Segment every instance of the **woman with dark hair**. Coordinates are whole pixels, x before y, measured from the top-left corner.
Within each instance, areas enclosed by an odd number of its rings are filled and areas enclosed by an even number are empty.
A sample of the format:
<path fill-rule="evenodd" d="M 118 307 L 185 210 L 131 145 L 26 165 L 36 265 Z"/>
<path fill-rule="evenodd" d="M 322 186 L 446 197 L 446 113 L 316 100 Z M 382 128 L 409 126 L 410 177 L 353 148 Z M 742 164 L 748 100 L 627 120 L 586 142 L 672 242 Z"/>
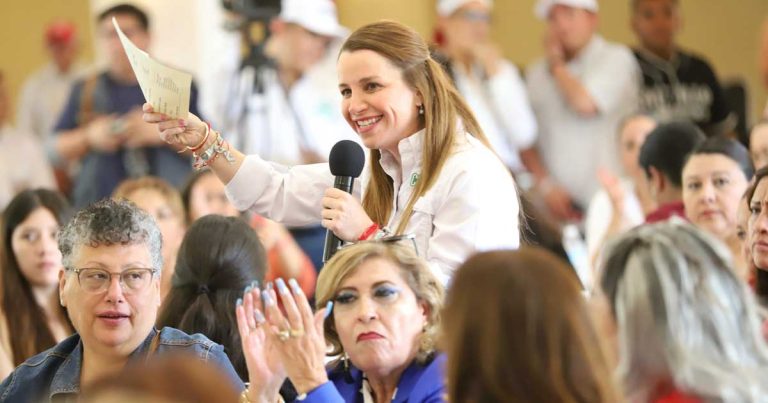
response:
<path fill-rule="evenodd" d="M 57 234 L 70 212 L 70 206 L 64 198 L 56 192 L 44 189 L 26 190 L 15 196 L 4 211 L 2 217 L 2 249 L 0 253 L 0 379 L 4 378 L 18 365 L 30 357 L 51 347 L 71 334 L 73 330 L 65 312 L 59 302 L 58 278 L 62 268 L 62 256 L 57 246 Z"/>
<path fill-rule="evenodd" d="M 478 254 L 472 257 L 458 269 L 446 299 L 444 311 L 441 344 L 448 358 L 446 368 L 448 400 L 452 402 L 571 402 L 614 403 L 622 400 L 612 380 L 612 372 L 600 340 L 592 323 L 587 303 L 580 291 L 580 286 L 570 267 L 560 259 L 540 248 L 527 247 L 517 251 L 497 251 Z"/>
<path fill-rule="evenodd" d="M 734 268 L 743 280 L 747 281 L 749 275 L 747 262 L 742 258 L 741 245 L 737 233 L 737 215 L 739 202 L 747 189 L 754 174 L 754 169 L 748 150 L 736 140 L 721 136 L 708 138 L 693 149 L 682 169 L 682 194 L 686 217 L 694 224 L 714 236 L 727 245 L 734 257 Z"/>
<path fill-rule="evenodd" d="M 768 186 L 768 166 L 760 169 L 756 172 L 753 185 L 748 190 L 746 195 L 749 212 L 749 217 L 747 221 L 747 230 L 746 239 L 751 253 L 752 261 L 755 267 L 754 288 L 757 296 L 762 305 L 768 308 Z"/>
<path fill-rule="evenodd" d="M 233 217 L 224 217 L 217 215 L 207 215 L 194 222 L 187 232 L 179 250 L 175 272 L 171 281 L 171 288 L 162 305 L 157 322 L 158 327 L 172 327 L 190 334 L 199 333 L 204 334 L 213 341 L 222 344 L 234 367 L 243 380 L 247 380 L 248 376 L 235 317 L 236 300 L 242 296 L 243 290 L 263 280 L 266 269 L 265 253 L 257 234 L 243 221 Z"/>
<path fill-rule="evenodd" d="M 246 213 L 240 213 L 228 199 L 225 193 L 225 187 L 210 170 L 201 170 L 190 175 L 182 191 L 182 202 L 186 211 L 186 218 L 189 224 L 200 218 L 210 214 L 216 214 L 228 217 L 239 217 L 248 222 L 258 235 L 265 250 L 268 266 L 264 277 L 266 281 L 272 281 L 280 277 L 287 279 L 294 278 L 307 295 L 313 295 L 317 273 L 312 262 L 299 245 L 285 226 L 256 214 Z"/>

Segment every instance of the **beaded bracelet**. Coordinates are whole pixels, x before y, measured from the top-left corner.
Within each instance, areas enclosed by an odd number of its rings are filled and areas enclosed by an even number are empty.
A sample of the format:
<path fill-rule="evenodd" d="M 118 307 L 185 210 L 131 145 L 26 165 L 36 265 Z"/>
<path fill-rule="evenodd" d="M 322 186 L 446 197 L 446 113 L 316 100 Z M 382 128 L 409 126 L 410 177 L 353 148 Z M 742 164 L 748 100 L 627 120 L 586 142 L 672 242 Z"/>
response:
<path fill-rule="evenodd" d="M 212 131 L 216 137 L 209 147 L 200 154 L 192 153 L 195 159 L 193 163 L 193 168 L 197 170 L 210 166 L 215 160 L 219 154 L 222 154 L 227 161 L 231 164 L 236 162 L 230 151 L 230 144 L 224 140 L 218 132 L 212 130 Z"/>

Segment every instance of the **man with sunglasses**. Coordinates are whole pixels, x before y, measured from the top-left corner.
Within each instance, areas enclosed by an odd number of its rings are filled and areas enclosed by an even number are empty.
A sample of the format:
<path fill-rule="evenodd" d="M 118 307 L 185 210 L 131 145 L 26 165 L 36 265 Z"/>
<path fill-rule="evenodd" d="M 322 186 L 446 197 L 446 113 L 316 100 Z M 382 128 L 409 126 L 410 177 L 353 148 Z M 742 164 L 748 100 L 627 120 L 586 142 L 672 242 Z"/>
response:
<path fill-rule="evenodd" d="M 65 307 L 76 333 L 50 349 L 26 360 L 0 386 L 0 402 L 33 401 L 74 401 L 81 390 L 99 377 L 119 373 L 126 365 L 140 363 L 156 355 L 173 353 L 188 354 L 215 365 L 231 379 L 233 388 L 243 390 L 244 386 L 221 346 L 198 334 L 192 336 L 168 327 L 158 330 L 154 328 L 160 301 L 159 279 L 162 268 L 161 235 L 157 225 L 151 217 L 130 202 L 105 200 L 96 203 L 79 212 L 60 232 L 58 241 L 65 269 L 60 274 L 60 302 Z"/>

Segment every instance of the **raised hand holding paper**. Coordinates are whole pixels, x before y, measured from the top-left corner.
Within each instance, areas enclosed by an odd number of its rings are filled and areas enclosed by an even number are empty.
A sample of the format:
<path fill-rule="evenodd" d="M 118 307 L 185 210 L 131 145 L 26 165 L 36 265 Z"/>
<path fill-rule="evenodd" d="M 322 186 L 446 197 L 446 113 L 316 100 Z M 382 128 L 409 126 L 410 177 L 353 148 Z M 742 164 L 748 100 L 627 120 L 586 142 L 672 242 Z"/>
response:
<path fill-rule="evenodd" d="M 113 16 L 112 20 L 146 101 L 152 105 L 155 112 L 161 113 L 171 117 L 184 119 L 188 117 L 192 76 L 188 73 L 169 67 L 153 59 L 146 53 L 133 44 L 125 35 Z"/>

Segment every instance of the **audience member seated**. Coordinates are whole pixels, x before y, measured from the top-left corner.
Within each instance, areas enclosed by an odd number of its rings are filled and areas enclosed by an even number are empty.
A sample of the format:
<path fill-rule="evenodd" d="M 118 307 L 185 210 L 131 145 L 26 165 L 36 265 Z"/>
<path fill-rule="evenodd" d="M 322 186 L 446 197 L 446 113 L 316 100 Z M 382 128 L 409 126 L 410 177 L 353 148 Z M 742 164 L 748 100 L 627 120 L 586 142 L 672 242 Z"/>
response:
<path fill-rule="evenodd" d="M 646 215 L 645 221 L 649 223 L 665 220 L 673 216 L 685 217 L 685 211 L 682 199 L 682 171 L 689 154 L 705 139 L 705 135 L 694 124 L 686 122 L 673 122 L 658 125 L 647 137 L 640 150 L 638 160 L 640 165 L 645 173 L 644 179 L 647 190 L 657 208 Z"/>
<path fill-rule="evenodd" d="M 662 123 L 684 120 L 693 122 L 709 136 L 726 134 L 735 128 L 736 116 L 732 115 L 722 88 L 710 64 L 703 58 L 683 50 L 675 40 L 682 26 L 679 0 L 631 0 L 632 15 L 631 25 L 640 45 L 634 52 L 642 72 L 642 86 L 640 90 L 640 109 Z"/>
<path fill-rule="evenodd" d="M 171 290 L 164 300 L 158 316 L 157 326 L 161 328 L 167 326 L 176 328 L 189 334 L 200 333 L 223 346 L 240 378 L 247 382 L 248 376 L 235 316 L 236 300 L 249 288 L 256 287 L 263 280 L 266 269 L 265 253 L 257 235 L 245 222 L 237 218 L 208 215 L 194 222 L 189 229 L 180 248 Z"/>
<path fill-rule="evenodd" d="M 756 269 L 751 249 L 751 242 L 749 234 L 749 220 L 750 216 L 749 201 L 749 196 L 753 190 L 750 185 L 741 197 L 738 204 L 736 219 L 736 235 L 739 241 L 740 251 L 738 255 L 746 263 L 747 269 L 747 283 L 753 288 L 755 287 L 756 275 Z"/>
<path fill-rule="evenodd" d="M 612 370 L 591 319 L 589 309 L 571 268 L 556 257 L 539 248 L 524 248 L 518 251 L 501 251 L 481 253 L 472 257 L 457 271 L 448 294 L 442 319 L 443 327 L 441 342 L 447 356 L 447 377 L 448 401 L 455 402 L 570 402 L 613 403 L 622 401 L 613 382 Z"/>
<path fill-rule="evenodd" d="M 238 323 L 252 380 L 258 379 L 260 383 L 250 385 L 251 396 L 264 396 L 267 401 L 274 401 L 275 393 L 286 373 L 300 394 L 306 394 L 304 402 L 382 402 L 397 401 L 420 402 L 442 402 L 444 393 L 443 367 L 445 358 L 435 351 L 435 337 L 439 324 L 443 298 L 443 287 L 424 260 L 418 257 L 410 246 L 370 241 L 346 247 L 334 255 L 320 273 L 316 295 L 318 312 L 313 315 L 309 302 L 295 281 L 289 281 L 290 288 L 280 279 L 276 280 L 277 292 L 272 289 L 262 292 L 256 289 L 245 294 L 244 304 L 237 309 Z M 325 355 L 342 357 L 325 368 Z M 286 315 L 277 306 L 278 294 Z"/>
<path fill-rule="evenodd" d="M 598 5 L 596 0 L 537 0 L 535 8 L 536 17 L 547 23 L 545 38 L 543 42 L 545 57 L 532 65 L 526 72 L 526 83 L 539 129 L 537 147 L 522 152 L 523 162 L 536 179 L 537 186 L 552 214 L 560 220 L 580 219 L 590 199 L 600 188 L 595 175 L 600 166 L 617 172 L 620 166 L 616 153 L 614 134 L 621 119 L 636 110 L 639 79 L 639 68 L 630 50 L 625 46 L 606 41 L 598 32 Z"/>
<path fill-rule="evenodd" d="M 155 355 L 187 353 L 201 360 L 218 365 L 237 389 L 242 390 L 244 386 L 222 348 L 202 335 L 191 336 L 172 328 L 154 329 L 160 302 L 160 273 L 162 265 L 161 236 L 159 229 L 150 215 L 129 202 L 107 199 L 93 204 L 77 213 L 61 231 L 58 240 L 65 271 L 60 277 L 59 286 L 61 303 L 66 309 L 76 333 L 50 349 L 24 361 L 0 386 L 0 401 L 72 401 L 97 378 L 120 373 L 128 363 L 145 361 Z"/>
<path fill-rule="evenodd" d="M 758 122 L 751 130 L 749 140 L 749 145 L 750 153 L 756 170 L 768 166 L 768 120 L 764 119 Z"/>
<path fill-rule="evenodd" d="M 160 357 L 128 367 L 122 373 L 102 378 L 96 381 L 83 392 L 78 401 L 84 403 L 128 403 L 132 402 L 165 403 L 217 402 L 228 403 L 238 403 L 238 393 L 225 374 L 217 367 L 204 363 L 190 355 L 170 355 Z"/>
<path fill-rule="evenodd" d="M 591 262 L 595 260 L 606 240 L 644 222 L 645 215 L 656 209 L 655 205 L 647 191 L 643 177 L 645 175 L 638 161 L 639 151 L 647 136 L 656 126 L 656 121 L 645 115 L 632 115 L 624 120 L 619 127 L 619 151 L 622 168 L 621 177 L 617 177 L 615 172 L 604 169 L 598 171 L 598 178 L 603 186 L 591 199 L 585 219 L 585 233 L 588 251 Z"/>
<path fill-rule="evenodd" d="M 0 69 L 0 211 L 2 211 L 14 196 L 22 190 L 39 187 L 44 187 L 54 189 L 56 185 L 52 171 L 45 154 L 42 143 L 36 138 L 30 134 L 19 131 L 10 125 L 11 115 L 11 102 L 8 94 L 3 73 Z"/>
<path fill-rule="evenodd" d="M 146 50 L 149 46 L 151 37 L 149 19 L 145 12 L 130 4 L 117 4 L 98 14 L 95 27 L 96 36 L 108 59 L 107 69 L 88 76 L 74 85 L 66 105 L 54 129 L 56 133 L 49 148 L 54 159 L 81 164 L 78 173 L 74 179 L 72 197 L 77 208 L 81 208 L 104 197 L 109 197 L 120 182 L 127 178 L 136 178 L 148 175 L 159 176 L 175 186 L 180 186 L 191 170 L 188 156 L 180 154 L 158 137 L 155 128 L 142 121 L 141 105 L 146 101 L 112 22 L 113 16 L 124 33 L 139 49 Z M 190 111 L 197 113 L 197 91 L 193 83 L 189 105 Z"/>
<path fill-rule="evenodd" d="M 290 233 L 283 225 L 255 214 L 247 213 L 241 214 L 227 198 L 224 185 L 210 170 L 203 170 L 194 173 L 188 180 L 182 192 L 182 200 L 187 213 L 187 219 L 190 224 L 196 220 L 208 214 L 217 214 L 225 216 L 243 216 L 247 221 L 250 214 L 250 225 L 256 231 L 267 254 L 267 270 L 264 281 L 273 281 L 278 278 L 295 278 L 304 292 L 309 296 L 313 296 L 317 273 L 311 261 L 292 237 Z"/>
<path fill-rule="evenodd" d="M 175 268 L 177 252 L 184 236 L 185 227 L 184 210 L 179 192 L 167 182 L 157 177 L 144 177 L 142 178 L 125 180 L 117 187 L 112 195 L 113 199 L 124 199 L 132 202 L 152 216 L 160 229 L 163 241 L 163 264 L 160 281 L 161 289 L 161 298 L 165 298 L 171 287 L 171 281 Z"/>
<path fill-rule="evenodd" d="M 760 331 L 757 309 L 754 298 L 734 272 L 728 250 L 702 231 L 680 219 L 674 219 L 666 222 L 641 226 L 624 235 L 608 250 L 601 285 L 609 310 L 608 314 L 614 321 L 619 361 L 617 370 L 628 400 L 633 402 L 762 402 L 768 394 L 768 348 Z"/>
<path fill-rule="evenodd" d="M 50 190 L 38 189 L 20 192 L 12 201 L 2 214 L 2 249 L 0 253 L 0 378 L 5 378 L 15 367 L 31 357 L 51 347 L 71 334 L 73 330 L 64 310 L 59 303 L 58 279 L 62 266 L 62 258 L 56 243 L 58 229 L 68 219 L 69 205 L 60 194 Z"/>
<path fill-rule="evenodd" d="M 768 307 L 768 181 L 764 179 L 768 178 L 768 168 L 762 168 L 755 173 L 754 183 L 749 189 L 747 193 L 750 215 L 747 224 L 747 239 L 750 245 L 750 250 L 752 254 L 753 262 L 756 268 L 755 277 L 755 291 L 759 299 L 764 306 Z"/>
<path fill-rule="evenodd" d="M 510 62 L 502 57 L 500 48 L 491 39 L 491 22 L 492 0 L 439 0 L 437 4 L 438 20 L 438 29 L 441 39 L 435 56 L 446 68 L 453 81 L 475 115 L 486 137 L 506 166 L 515 173 L 525 171 L 520 159 L 519 150 L 531 147 L 535 141 L 537 126 L 528 98 L 525 86 L 516 67 Z"/>
<path fill-rule="evenodd" d="M 737 235 L 737 213 L 739 204 L 754 174 L 754 169 L 747 149 L 738 141 L 722 136 L 715 136 L 707 139 L 692 151 L 682 170 L 683 200 L 687 219 L 694 224 L 723 242 L 730 250 L 733 257 L 733 267 L 739 277 L 746 282 L 750 276 L 747 262 L 741 257 L 741 244 Z"/>

